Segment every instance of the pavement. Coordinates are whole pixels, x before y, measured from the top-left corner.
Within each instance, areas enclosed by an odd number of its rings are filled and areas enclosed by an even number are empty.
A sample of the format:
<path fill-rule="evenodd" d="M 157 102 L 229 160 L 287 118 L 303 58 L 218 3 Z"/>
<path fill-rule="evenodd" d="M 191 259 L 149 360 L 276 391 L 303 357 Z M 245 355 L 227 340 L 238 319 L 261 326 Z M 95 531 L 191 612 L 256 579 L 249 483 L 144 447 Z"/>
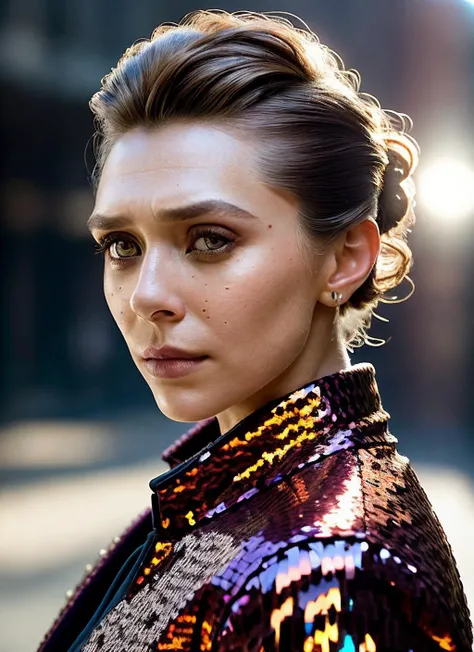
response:
<path fill-rule="evenodd" d="M 168 468 L 160 459 L 160 452 L 190 425 L 171 422 L 155 412 L 148 414 L 128 414 L 115 421 L 27 422 L 11 424 L 0 429 L 0 470 L 2 481 L 0 500 L 1 537 L 0 542 L 0 652 L 33 652 L 65 600 L 66 591 L 75 586 L 83 574 L 85 565 L 96 560 L 100 550 L 125 528 L 136 515 L 150 504 L 149 480 Z M 423 462 L 409 456 L 424 488 L 445 530 L 455 555 L 468 600 L 474 613 L 474 557 L 471 550 L 474 537 L 474 478 L 455 467 Z"/>

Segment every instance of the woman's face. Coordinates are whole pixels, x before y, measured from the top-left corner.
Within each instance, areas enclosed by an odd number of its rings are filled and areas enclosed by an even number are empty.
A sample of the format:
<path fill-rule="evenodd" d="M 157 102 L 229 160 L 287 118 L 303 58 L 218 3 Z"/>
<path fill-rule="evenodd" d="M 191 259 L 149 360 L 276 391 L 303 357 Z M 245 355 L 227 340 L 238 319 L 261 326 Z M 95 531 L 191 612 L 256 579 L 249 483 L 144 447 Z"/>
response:
<path fill-rule="evenodd" d="M 175 421 L 195 421 L 217 414 L 223 433 L 265 401 L 282 395 L 325 372 L 332 373 L 342 366 L 339 359 L 332 370 L 330 358 L 339 355 L 333 336 L 334 304 L 319 302 L 330 269 L 325 270 L 326 254 L 315 257 L 313 271 L 302 254 L 297 202 L 287 194 L 267 186 L 257 177 L 253 145 L 211 124 L 174 124 L 152 131 L 134 130 L 121 137 L 114 145 L 103 170 L 90 227 L 94 238 L 106 245 L 104 283 L 106 301 L 137 366 L 150 387 L 161 411 Z M 147 360 L 149 347 L 173 346 L 205 359 L 187 366 L 183 374 L 169 378 L 157 362 Z"/>

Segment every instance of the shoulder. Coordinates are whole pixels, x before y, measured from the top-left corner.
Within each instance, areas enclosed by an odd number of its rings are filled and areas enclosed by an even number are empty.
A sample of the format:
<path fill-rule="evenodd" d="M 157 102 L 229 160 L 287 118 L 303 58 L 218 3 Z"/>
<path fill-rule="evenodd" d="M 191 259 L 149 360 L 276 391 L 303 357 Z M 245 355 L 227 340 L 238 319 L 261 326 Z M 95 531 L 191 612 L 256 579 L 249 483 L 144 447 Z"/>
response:
<path fill-rule="evenodd" d="M 232 650 L 260 651 L 293 650 L 313 651 L 340 649 L 358 651 L 456 650 L 460 652 L 472 650 L 467 625 L 464 632 L 457 632 L 451 616 L 438 601 L 403 551 L 391 551 L 364 538 L 339 537 L 301 541 L 282 549 L 272 557 L 264 559 L 229 602 L 220 625 L 215 649 L 221 652 Z M 461 604 L 457 606 L 461 611 L 466 606 Z"/>

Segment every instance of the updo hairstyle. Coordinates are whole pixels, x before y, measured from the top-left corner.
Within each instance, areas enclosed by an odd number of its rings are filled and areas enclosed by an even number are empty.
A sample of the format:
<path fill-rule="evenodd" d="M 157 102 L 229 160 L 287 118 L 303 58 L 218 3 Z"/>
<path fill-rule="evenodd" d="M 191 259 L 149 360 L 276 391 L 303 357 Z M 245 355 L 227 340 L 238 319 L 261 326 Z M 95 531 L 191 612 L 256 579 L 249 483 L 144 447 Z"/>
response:
<path fill-rule="evenodd" d="M 184 17 L 179 23 L 160 24 L 149 39 L 141 40 L 127 49 L 115 67 L 103 78 L 101 88 L 90 101 L 96 127 L 95 141 L 96 164 L 91 177 L 96 190 L 107 155 L 119 137 L 135 127 L 152 128 L 179 121 L 221 123 L 255 143 L 260 178 L 271 186 L 287 190 L 299 200 L 301 229 L 305 236 L 305 242 L 315 255 L 347 229 L 372 216 L 377 221 L 381 235 L 381 252 L 368 278 L 339 308 L 339 331 L 347 348 L 380 342 L 367 334 L 378 302 L 400 302 L 383 296 L 406 279 L 414 286 L 408 275 L 412 265 L 412 254 L 406 240 L 414 221 L 414 184 L 411 176 L 417 164 L 419 151 L 416 141 L 408 134 L 412 125 L 408 116 L 383 109 L 374 97 L 360 91 L 360 76 L 355 70 L 346 70 L 339 56 L 321 43 L 309 28 L 299 29 L 284 17 L 246 12 L 229 13 L 219 10 L 198 10 Z"/>

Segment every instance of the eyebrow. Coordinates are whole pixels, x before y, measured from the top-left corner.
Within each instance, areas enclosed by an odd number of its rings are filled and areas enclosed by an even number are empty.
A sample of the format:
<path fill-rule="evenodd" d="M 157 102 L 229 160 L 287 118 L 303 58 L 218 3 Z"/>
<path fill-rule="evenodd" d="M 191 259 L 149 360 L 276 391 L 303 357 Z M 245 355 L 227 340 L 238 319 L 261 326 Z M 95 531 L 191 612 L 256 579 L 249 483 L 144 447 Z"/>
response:
<path fill-rule="evenodd" d="M 207 214 L 227 213 L 239 218 L 256 218 L 257 216 L 229 202 L 222 200 L 205 200 L 199 202 L 174 208 L 161 209 L 155 213 L 156 217 L 167 222 L 176 222 L 188 220 Z M 98 230 L 110 230 L 116 228 L 124 227 L 130 223 L 130 219 L 125 216 L 107 216 L 95 211 L 89 218 L 87 222 L 87 227 L 89 231 Z"/>

